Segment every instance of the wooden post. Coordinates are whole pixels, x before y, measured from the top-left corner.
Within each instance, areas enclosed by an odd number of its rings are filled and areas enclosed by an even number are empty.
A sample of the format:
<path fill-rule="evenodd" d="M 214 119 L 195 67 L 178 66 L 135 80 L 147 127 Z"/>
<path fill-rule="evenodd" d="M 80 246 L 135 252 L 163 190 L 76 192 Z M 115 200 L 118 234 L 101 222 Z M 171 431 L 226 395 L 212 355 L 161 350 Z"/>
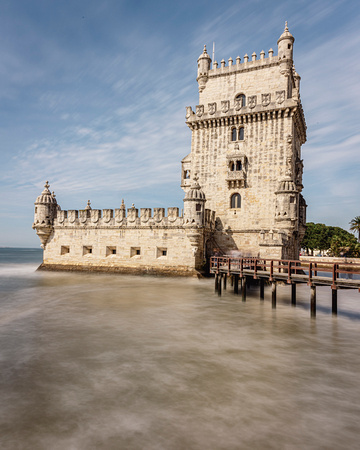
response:
<path fill-rule="evenodd" d="M 247 278 L 246 276 L 242 278 L 242 301 L 245 302 L 246 300 L 246 294 L 247 282 L 246 278 Z"/>
<path fill-rule="evenodd" d="M 234 290 L 234 294 L 238 294 L 239 290 L 238 289 L 239 275 L 235 274 L 233 278 Z"/>
<path fill-rule="evenodd" d="M 230 278 L 230 283 L 231 287 L 234 287 L 234 278 L 233 274 Z"/>
<path fill-rule="evenodd" d="M 274 280 L 272 283 L 272 308 L 275 309 L 276 307 L 276 283 Z"/>
<path fill-rule="evenodd" d="M 291 286 L 291 304 L 292 306 L 296 306 L 296 283 L 292 283 Z"/>
<path fill-rule="evenodd" d="M 227 274 L 224 274 L 223 277 L 223 289 L 226 290 L 227 288 Z"/>
<path fill-rule="evenodd" d="M 219 274 L 218 287 L 218 296 L 221 296 L 222 282 L 222 274 Z"/>
<path fill-rule="evenodd" d="M 313 285 L 310 287 L 311 291 L 311 317 L 315 318 L 316 316 L 316 287 L 317 286 Z"/>
<path fill-rule="evenodd" d="M 218 281 L 219 281 L 218 279 L 219 275 L 217 274 L 215 274 L 215 287 L 214 285 L 215 289 L 215 293 L 218 289 Z"/>
<path fill-rule="evenodd" d="M 337 315 L 337 289 L 332 289 L 332 313 L 333 315 Z"/>
<path fill-rule="evenodd" d="M 260 289 L 260 300 L 264 300 L 264 279 L 262 278 L 259 279 Z"/>

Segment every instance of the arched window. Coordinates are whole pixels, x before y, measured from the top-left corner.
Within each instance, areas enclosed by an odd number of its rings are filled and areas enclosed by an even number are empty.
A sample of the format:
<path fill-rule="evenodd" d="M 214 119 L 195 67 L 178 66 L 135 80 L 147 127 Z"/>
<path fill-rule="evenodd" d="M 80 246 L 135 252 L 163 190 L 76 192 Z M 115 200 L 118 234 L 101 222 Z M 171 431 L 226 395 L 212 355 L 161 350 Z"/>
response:
<path fill-rule="evenodd" d="M 236 100 L 240 100 L 240 99 L 242 100 L 241 105 L 243 107 L 247 106 L 246 105 L 246 98 L 244 94 L 240 94 L 236 96 L 235 99 Z"/>
<path fill-rule="evenodd" d="M 185 170 L 184 173 L 184 178 L 186 179 L 190 179 L 190 170 Z"/>
<path fill-rule="evenodd" d="M 236 163 L 236 169 L 234 170 L 238 171 L 241 171 L 242 169 L 242 165 L 240 160 L 237 160 Z"/>
<path fill-rule="evenodd" d="M 231 161 L 230 164 L 229 169 L 230 167 L 230 171 L 235 171 L 235 165 L 233 161 Z"/>
<path fill-rule="evenodd" d="M 240 208 L 241 206 L 241 198 L 240 194 L 236 193 L 231 196 L 231 208 Z"/>
<path fill-rule="evenodd" d="M 239 130 L 238 137 L 239 135 L 239 140 L 244 140 L 244 129 L 242 126 Z"/>
<path fill-rule="evenodd" d="M 236 128 L 233 128 L 232 130 L 231 139 L 232 141 L 236 141 L 237 139 L 237 132 Z"/>

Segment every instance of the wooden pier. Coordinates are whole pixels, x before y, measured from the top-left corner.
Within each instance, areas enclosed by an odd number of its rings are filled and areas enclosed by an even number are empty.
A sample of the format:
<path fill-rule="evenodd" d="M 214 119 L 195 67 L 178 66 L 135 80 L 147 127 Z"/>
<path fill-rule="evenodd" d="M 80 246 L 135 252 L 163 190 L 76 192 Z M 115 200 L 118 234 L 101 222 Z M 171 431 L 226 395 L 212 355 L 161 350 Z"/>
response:
<path fill-rule="evenodd" d="M 332 314 L 337 316 L 337 289 L 360 289 L 360 264 L 319 262 L 292 260 L 283 260 L 252 258 L 240 258 L 228 256 L 213 256 L 210 261 L 210 272 L 215 274 L 215 289 L 220 296 L 222 290 L 227 288 L 229 278 L 235 294 L 241 292 L 242 300 L 246 302 L 246 290 L 250 279 L 258 280 L 260 291 L 260 300 L 264 300 L 264 289 L 265 281 L 271 284 L 271 291 L 272 307 L 276 309 L 276 291 L 277 283 L 287 284 L 291 286 L 291 304 L 296 307 L 296 284 L 305 283 L 310 287 L 310 307 L 311 317 L 316 317 L 316 286 L 327 286 L 331 287 L 332 309 Z"/>

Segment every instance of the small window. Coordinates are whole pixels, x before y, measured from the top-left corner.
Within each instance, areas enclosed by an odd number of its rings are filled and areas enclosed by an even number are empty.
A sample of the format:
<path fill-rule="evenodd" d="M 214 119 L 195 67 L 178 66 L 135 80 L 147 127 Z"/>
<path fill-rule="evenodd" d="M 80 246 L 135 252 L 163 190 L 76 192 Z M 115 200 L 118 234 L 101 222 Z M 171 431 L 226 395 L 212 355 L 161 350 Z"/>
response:
<path fill-rule="evenodd" d="M 242 165 L 241 161 L 237 160 L 239 161 L 236 161 L 236 171 L 241 171 L 242 169 Z"/>
<path fill-rule="evenodd" d="M 236 141 L 237 139 L 237 132 L 236 128 L 233 128 L 232 130 L 231 139 L 232 141 Z"/>
<path fill-rule="evenodd" d="M 184 173 L 184 179 L 190 179 L 190 170 L 185 170 Z"/>
<path fill-rule="evenodd" d="M 231 208 L 240 208 L 241 206 L 241 198 L 240 194 L 236 193 L 231 196 Z"/>
<path fill-rule="evenodd" d="M 196 204 L 196 210 L 197 212 L 201 211 L 201 204 Z"/>
<path fill-rule="evenodd" d="M 240 94 L 236 96 L 235 99 L 236 100 L 242 100 L 241 105 L 243 107 L 247 106 L 246 105 L 246 98 L 244 94 Z"/>
<path fill-rule="evenodd" d="M 117 254 L 117 251 L 115 246 L 109 246 L 107 247 L 106 248 L 106 256 L 115 255 Z"/>
<path fill-rule="evenodd" d="M 140 247 L 131 247 L 130 252 L 130 256 L 132 257 L 136 256 L 140 256 L 141 255 L 141 251 Z"/>
<path fill-rule="evenodd" d="M 232 160 L 230 163 L 229 169 L 230 167 L 230 171 L 235 171 L 235 167 L 236 167 L 234 162 Z"/>
<path fill-rule="evenodd" d="M 157 247 L 156 252 L 156 256 L 157 258 L 166 257 L 167 255 L 167 248 L 165 248 Z"/>
<path fill-rule="evenodd" d="M 70 252 L 70 247 L 68 246 L 61 246 L 61 255 L 69 254 Z"/>
<path fill-rule="evenodd" d="M 83 255 L 87 255 L 92 254 L 92 246 L 83 246 Z"/>
<path fill-rule="evenodd" d="M 291 47 L 291 44 L 288 44 L 288 48 L 290 51 Z"/>
<path fill-rule="evenodd" d="M 244 140 L 244 129 L 242 126 L 239 130 L 238 137 L 239 135 L 239 140 Z"/>

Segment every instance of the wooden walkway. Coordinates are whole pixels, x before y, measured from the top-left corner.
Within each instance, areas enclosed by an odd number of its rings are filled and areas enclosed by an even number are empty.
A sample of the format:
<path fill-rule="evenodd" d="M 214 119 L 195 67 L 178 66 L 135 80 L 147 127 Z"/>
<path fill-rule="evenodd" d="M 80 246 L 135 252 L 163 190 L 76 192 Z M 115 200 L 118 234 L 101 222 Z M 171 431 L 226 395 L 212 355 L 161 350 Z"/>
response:
<path fill-rule="evenodd" d="M 247 278 L 258 280 L 260 288 L 260 299 L 264 300 L 264 285 L 266 280 L 271 283 L 272 291 L 272 307 L 276 309 L 276 286 L 279 281 L 291 285 L 291 304 L 296 306 L 296 284 L 305 283 L 310 287 L 310 309 L 312 318 L 316 316 L 316 286 L 330 286 L 332 295 L 332 314 L 337 315 L 337 289 L 360 289 L 360 264 L 319 262 L 292 260 L 283 260 L 248 258 L 240 258 L 224 256 L 220 257 L 215 256 L 210 259 L 210 272 L 215 274 L 215 289 L 221 296 L 221 291 L 227 287 L 227 278 L 230 278 L 235 294 L 239 293 L 239 283 L 243 301 L 246 301 L 246 294 Z"/>

